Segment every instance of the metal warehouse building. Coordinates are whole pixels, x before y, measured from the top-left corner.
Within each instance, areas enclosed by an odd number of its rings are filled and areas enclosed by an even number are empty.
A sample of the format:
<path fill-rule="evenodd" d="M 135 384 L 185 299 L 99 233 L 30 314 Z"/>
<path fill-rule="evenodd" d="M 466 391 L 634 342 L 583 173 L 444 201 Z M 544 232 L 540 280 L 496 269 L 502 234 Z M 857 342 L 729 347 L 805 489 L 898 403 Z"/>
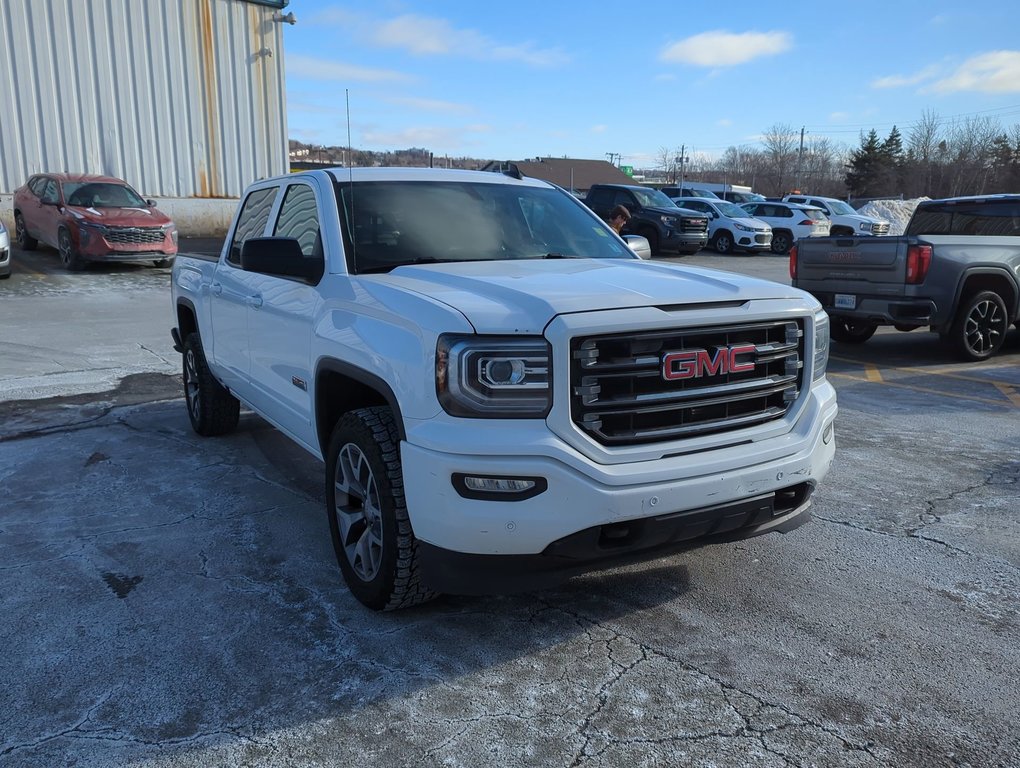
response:
<path fill-rule="evenodd" d="M 226 229 L 236 199 L 253 179 L 288 172 L 288 157 L 284 78 L 283 29 L 294 16 L 282 14 L 289 0 L 0 0 L 0 138 L 0 215 L 10 218 L 10 194 L 32 174 L 43 171 L 102 173 L 124 178 L 146 197 L 152 197 L 185 228 L 199 232 Z"/>

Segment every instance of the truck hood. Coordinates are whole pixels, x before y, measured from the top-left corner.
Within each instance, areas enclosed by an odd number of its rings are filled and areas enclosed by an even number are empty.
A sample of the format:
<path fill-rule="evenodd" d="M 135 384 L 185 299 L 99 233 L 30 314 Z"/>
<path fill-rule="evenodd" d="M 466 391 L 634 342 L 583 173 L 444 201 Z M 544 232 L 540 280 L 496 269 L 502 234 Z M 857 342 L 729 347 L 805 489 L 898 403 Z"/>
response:
<path fill-rule="evenodd" d="M 400 267 L 387 274 L 365 278 L 383 280 L 392 287 L 415 292 L 442 302 L 460 311 L 479 333 L 516 333 L 539 334 L 556 315 L 579 312 L 681 304 L 688 306 L 711 302 L 790 298 L 803 299 L 805 294 L 791 286 L 721 271 L 627 259 L 551 259 L 537 260 L 466 262 Z"/>

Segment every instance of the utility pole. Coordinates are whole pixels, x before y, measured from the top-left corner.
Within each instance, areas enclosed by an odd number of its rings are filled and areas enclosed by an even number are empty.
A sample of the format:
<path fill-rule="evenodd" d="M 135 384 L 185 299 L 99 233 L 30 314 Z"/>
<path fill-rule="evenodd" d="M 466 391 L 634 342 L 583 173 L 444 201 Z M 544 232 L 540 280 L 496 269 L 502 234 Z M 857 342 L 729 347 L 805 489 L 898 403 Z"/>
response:
<path fill-rule="evenodd" d="M 686 161 L 685 150 L 685 145 L 682 144 L 679 158 L 680 170 L 680 181 L 679 185 L 682 189 L 685 175 L 685 165 Z"/>
<path fill-rule="evenodd" d="M 622 157 L 620 153 L 608 152 L 610 153 L 605 153 L 607 158 L 610 163 L 617 166 Z"/>
<path fill-rule="evenodd" d="M 804 136 L 805 130 L 803 126 L 800 133 L 800 144 L 798 156 L 796 179 L 796 192 L 801 192 L 801 184 L 802 162 L 804 150 Z"/>

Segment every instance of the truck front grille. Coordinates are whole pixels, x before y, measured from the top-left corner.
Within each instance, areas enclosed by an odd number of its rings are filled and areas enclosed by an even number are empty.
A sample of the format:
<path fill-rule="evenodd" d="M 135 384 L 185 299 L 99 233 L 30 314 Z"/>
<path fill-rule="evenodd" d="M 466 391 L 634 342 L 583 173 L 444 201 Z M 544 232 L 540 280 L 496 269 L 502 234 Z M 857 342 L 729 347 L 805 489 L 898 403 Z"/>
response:
<path fill-rule="evenodd" d="M 136 245 L 160 244 L 164 241 L 164 233 L 162 228 L 116 227 L 109 227 L 106 234 L 106 238 L 110 243 Z"/>
<path fill-rule="evenodd" d="M 890 224 L 887 222 L 882 222 L 880 223 L 876 223 L 872 225 L 872 233 L 875 235 L 887 235 L 890 229 Z"/>
<path fill-rule="evenodd" d="M 604 445 L 632 445 L 680 439 L 744 428 L 783 418 L 800 393 L 804 371 L 804 333 L 801 321 L 775 321 L 576 338 L 571 342 L 571 417 L 576 426 Z"/>
<path fill-rule="evenodd" d="M 706 232 L 708 227 L 708 220 L 704 218 L 689 217 L 685 217 L 680 220 L 680 231 L 688 233 L 699 233 Z"/>

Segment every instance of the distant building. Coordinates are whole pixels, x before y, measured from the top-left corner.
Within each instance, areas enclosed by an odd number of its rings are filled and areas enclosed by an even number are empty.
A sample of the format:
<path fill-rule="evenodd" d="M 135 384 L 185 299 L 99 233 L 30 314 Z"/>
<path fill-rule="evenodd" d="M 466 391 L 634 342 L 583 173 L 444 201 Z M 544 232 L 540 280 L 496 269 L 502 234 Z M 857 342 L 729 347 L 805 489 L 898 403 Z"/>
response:
<path fill-rule="evenodd" d="M 124 178 L 146 197 L 165 198 L 187 210 L 189 200 L 225 198 L 222 207 L 232 209 L 246 186 L 259 178 L 288 172 L 288 143 L 285 97 L 283 28 L 296 19 L 283 11 L 290 0 L 0 0 L 0 60 L 7 75 L 0 78 L 0 100 L 7 118 L 0 120 L 0 208 L 7 218 L 10 193 L 31 175 L 42 171 L 101 173 Z M 169 212 L 180 221 L 180 210 Z"/>
<path fill-rule="evenodd" d="M 505 172 L 515 165 L 522 175 L 548 181 L 574 193 L 583 194 L 593 185 L 603 183 L 634 184 L 638 182 L 611 163 L 603 160 L 597 160 L 566 158 L 539 157 L 534 159 L 511 161 L 492 161 L 483 166 L 480 170 L 495 172 Z"/>

